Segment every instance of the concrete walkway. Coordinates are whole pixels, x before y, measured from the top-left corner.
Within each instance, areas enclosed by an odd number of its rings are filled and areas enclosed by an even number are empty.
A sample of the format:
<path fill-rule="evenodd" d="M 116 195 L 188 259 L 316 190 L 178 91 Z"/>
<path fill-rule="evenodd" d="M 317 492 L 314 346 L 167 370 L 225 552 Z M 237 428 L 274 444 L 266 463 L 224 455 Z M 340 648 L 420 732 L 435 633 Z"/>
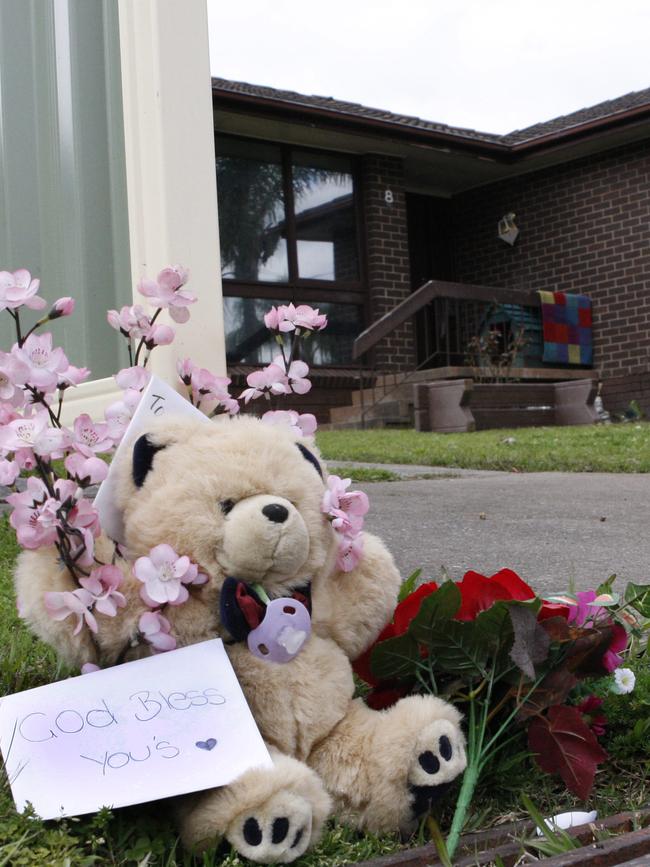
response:
<path fill-rule="evenodd" d="M 391 550 L 404 577 L 420 566 L 425 576 L 440 577 L 445 571 L 455 580 L 470 568 L 488 575 L 508 565 L 542 593 L 559 592 L 574 583 L 576 590 L 595 587 L 612 573 L 618 574 L 621 589 L 626 580 L 650 584 L 650 474 L 511 473 L 424 467 L 357 464 L 391 469 L 403 478 L 400 482 L 358 483 L 353 486 L 365 490 L 372 501 L 365 528 L 382 536 Z M 435 475 L 430 479 L 413 478 L 423 474 Z"/>

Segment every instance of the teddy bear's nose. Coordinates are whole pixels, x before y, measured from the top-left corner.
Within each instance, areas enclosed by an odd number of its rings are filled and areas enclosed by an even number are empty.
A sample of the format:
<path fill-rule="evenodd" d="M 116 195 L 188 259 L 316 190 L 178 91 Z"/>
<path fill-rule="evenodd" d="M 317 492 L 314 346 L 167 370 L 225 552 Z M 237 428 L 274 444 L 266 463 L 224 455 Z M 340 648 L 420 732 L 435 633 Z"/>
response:
<path fill-rule="evenodd" d="M 274 503 L 276 504 L 270 504 L 263 507 L 262 512 L 270 521 L 277 523 L 282 523 L 287 520 L 289 514 L 288 509 L 280 504 Z"/>

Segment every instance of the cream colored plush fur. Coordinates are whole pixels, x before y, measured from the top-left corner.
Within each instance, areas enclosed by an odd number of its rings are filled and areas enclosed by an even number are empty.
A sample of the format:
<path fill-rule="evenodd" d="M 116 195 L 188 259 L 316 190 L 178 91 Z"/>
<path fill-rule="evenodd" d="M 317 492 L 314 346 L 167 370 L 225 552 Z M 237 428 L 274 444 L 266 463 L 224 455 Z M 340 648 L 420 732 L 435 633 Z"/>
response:
<path fill-rule="evenodd" d="M 242 855 L 261 863 L 288 863 L 301 855 L 317 838 L 331 809 L 343 820 L 376 832 L 413 829 L 416 811 L 466 767 L 459 712 L 445 702 L 427 695 L 405 698 L 387 711 L 374 712 L 354 697 L 351 662 L 371 644 L 393 613 L 400 579 L 391 556 L 378 538 L 365 534 L 363 559 L 353 571 L 344 574 L 335 568 L 337 537 L 321 509 L 324 481 L 297 447 L 299 442 L 321 461 L 312 441 L 297 439 L 290 431 L 247 418 L 219 421 L 210 425 L 170 418 L 151 426 L 147 437 L 158 447 L 151 470 L 140 488 L 133 483 L 131 449 L 126 448 L 116 466 L 118 504 L 124 514 L 128 560 L 147 554 L 153 546 L 165 542 L 200 565 L 209 576 L 208 584 L 193 589 L 186 604 L 165 609 L 180 647 L 221 635 L 258 725 L 275 759 L 273 770 L 252 770 L 229 786 L 181 799 L 177 811 L 183 839 L 188 846 L 202 848 L 225 836 Z M 75 589 L 71 576 L 57 563 L 54 549 L 22 553 L 14 576 L 22 616 L 68 663 L 80 665 L 89 660 L 105 666 L 148 654 L 151 650 L 138 633 L 138 620 L 145 607 L 127 561 L 116 559 L 125 576 L 122 589 L 130 604 L 113 619 L 98 615 L 100 627 L 95 646 L 84 631 L 73 637 L 70 623 L 52 621 L 43 607 L 43 593 L 48 590 Z M 219 591 L 226 576 L 263 584 L 270 597 L 284 596 L 311 580 L 313 608 L 313 633 L 301 652 L 290 663 L 278 664 L 253 657 L 244 642 L 233 643 L 219 624 Z M 271 502 L 285 506 L 289 516 L 281 524 L 268 520 L 261 510 Z M 114 546 L 106 539 L 99 539 L 98 556 L 110 563 Z"/>

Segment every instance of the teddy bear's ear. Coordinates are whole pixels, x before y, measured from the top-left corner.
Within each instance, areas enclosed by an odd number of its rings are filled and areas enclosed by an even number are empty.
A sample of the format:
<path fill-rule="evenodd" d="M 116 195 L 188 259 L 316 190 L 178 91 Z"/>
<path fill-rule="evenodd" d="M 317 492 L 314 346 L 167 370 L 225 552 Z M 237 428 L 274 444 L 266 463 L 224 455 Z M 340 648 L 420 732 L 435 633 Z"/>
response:
<path fill-rule="evenodd" d="M 165 448 L 165 445 L 156 445 L 146 433 L 136 441 L 133 449 L 132 466 L 132 476 L 134 484 L 138 487 L 142 487 L 147 475 L 152 467 L 154 457 L 157 452 Z"/>
<path fill-rule="evenodd" d="M 300 443 L 295 443 L 305 459 L 312 464 L 320 476 L 323 479 L 323 474 L 322 469 L 316 457 L 304 446 Z"/>

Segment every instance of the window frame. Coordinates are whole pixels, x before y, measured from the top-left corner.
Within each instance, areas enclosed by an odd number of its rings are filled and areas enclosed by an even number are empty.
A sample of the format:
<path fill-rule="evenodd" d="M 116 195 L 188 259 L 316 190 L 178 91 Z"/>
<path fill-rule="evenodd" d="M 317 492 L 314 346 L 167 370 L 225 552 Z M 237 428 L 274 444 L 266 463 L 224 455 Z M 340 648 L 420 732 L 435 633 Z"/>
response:
<path fill-rule="evenodd" d="M 364 236 L 364 225 L 362 205 L 360 160 L 357 155 L 326 149 L 291 145 L 262 138 L 254 138 L 215 131 L 215 154 L 219 156 L 218 140 L 227 139 L 232 141 L 261 142 L 279 148 L 283 180 L 284 213 L 287 229 L 286 233 L 288 276 L 287 281 L 240 281 L 227 277 L 222 277 L 223 295 L 233 297 L 277 298 L 282 297 L 293 303 L 313 303 L 322 302 L 355 304 L 363 307 L 363 319 L 367 322 L 368 308 Z M 292 175 L 292 154 L 296 151 L 318 155 L 329 154 L 342 156 L 350 159 L 353 184 L 353 198 L 359 278 L 353 281 L 317 280 L 300 277 L 298 271 L 298 255 Z"/>

